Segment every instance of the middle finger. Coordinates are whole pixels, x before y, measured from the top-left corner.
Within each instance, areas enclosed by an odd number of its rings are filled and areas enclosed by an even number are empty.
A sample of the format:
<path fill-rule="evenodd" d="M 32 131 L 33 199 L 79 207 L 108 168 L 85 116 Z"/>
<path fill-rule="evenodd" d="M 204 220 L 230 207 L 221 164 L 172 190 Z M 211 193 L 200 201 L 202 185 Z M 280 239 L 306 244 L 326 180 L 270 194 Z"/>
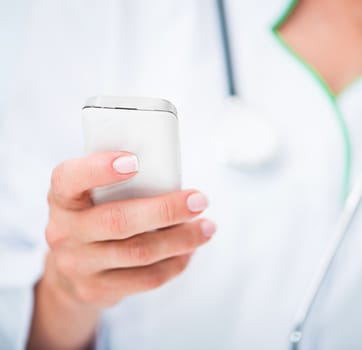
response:
<path fill-rule="evenodd" d="M 82 272 L 88 274 L 104 270 L 120 268 L 146 266 L 172 257 L 189 253 L 193 251 L 208 241 L 212 236 L 216 229 L 215 225 L 209 220 L 202 219 L 189 223 L 179 225 L 166 229 L 154 232 L 150 232 L 135 236 L 125 240 L 110 241 L 102 242 L 95 242 L 90 244 L 84 245 L 80 253 L 83 263 Z"/>

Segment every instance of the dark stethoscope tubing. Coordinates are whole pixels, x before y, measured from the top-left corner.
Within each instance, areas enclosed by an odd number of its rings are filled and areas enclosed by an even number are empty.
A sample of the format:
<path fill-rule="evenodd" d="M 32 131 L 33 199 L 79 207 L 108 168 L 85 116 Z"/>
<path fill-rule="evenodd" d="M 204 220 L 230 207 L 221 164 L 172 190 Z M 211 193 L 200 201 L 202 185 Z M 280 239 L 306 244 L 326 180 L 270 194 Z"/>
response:
<path fill-rule="evenodd" d="M 225 70 L 228 96 L 239 96 L 236 86 L 235 81 L 235 77 L 233 61 L 231 51 L 230 36 L 227 18 L 224 0 L 216 0 L 217 10 L 220 29 L 220 33 L 222 45 Z"/>
<path fill-rule="evenodd" d="M 217 15 L 221 51 L 224 71 L 226 96 L 224 106 L 223 117 L 220 123 L 217 136 L 220 141 L 218 145 L 220 161 L 230 167 L 240 171 L 260 169 L 274 162 L 279 154 L 280 146 L 279 136 L 276 130 L 270 123 L 270 119 L 263 114 L 259 109 L 245 103 L 244 99 L 240 91 L 240 76 L 238 84 L 236 81 L 235 67 L 233 59 L 233 52 L 230 37 L 230 28 L 228 18 L 228 9 L 223 0 L 215 0 L 215 8 Z M 241 133 L 230 133 L 230 130 L 239 130 Z"/>

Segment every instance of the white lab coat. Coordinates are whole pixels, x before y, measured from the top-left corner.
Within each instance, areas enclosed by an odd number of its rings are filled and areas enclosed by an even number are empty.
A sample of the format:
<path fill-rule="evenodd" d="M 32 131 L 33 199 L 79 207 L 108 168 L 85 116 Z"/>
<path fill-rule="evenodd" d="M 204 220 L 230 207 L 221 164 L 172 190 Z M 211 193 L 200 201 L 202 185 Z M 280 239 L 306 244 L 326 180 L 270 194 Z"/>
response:
<path fill-rule="evenodd" d="M 24 347 L 31 318 L 33 285 L 41 274 L 45 248 L 44 229 L 47 219 L 46 197 L 51 169 L 59 162 L 82 154 L 80 109 L 87 96 L 101 94 L 160 96 L 171 100 L 178 106 L 181 129 L 184 187 L 198 188 L 209 195 L 211 206 L 206 215 L 218 223 L 218 232 L 211 242 L 197 253 L 187 271 L 180 277 L 156 291 L 131 297 L 103 314 L 97 341 L 99 349 L 175 349 L 286 349 L 294 315 L 315 270 L 342 208 L 347 172 L 345 138 L 333 103 L 309 71 L 280 44 L 270 29 L 287 6 L 286 1 L 227 1 L 230 17 L 232 48 L 236 64 L 237 83 L 245 101 L 266 112 L 281 137 L 282 150 L 276 163 L 265 169 L 244 173 L 226 167 L 215 161 L 215 141 L 226 93 L 224 70 L 216 9 L 212 0 L 193 1 L 135 0 L 131 1 L 35 0 L 27 2 L 19 0 L 6 3 L 0 17 L 15 19 L 6 23 L 10 32 L 19 31 L 2 60 L 8 59 L 0 110 L 0 344 L 3 349 L 20 349 Z M 362 213 L 358 213 L 332 270 L 322 288 L 307 324 L 302 349 L 359 349 L 362 342 L 360 319 L 362 312 L 362 235 Z M 359 79 L 337 98 L 336 103 L 342 112 L 352 149 L 349 180 L 353 184 L 361 168 L 362 83 Z"/>

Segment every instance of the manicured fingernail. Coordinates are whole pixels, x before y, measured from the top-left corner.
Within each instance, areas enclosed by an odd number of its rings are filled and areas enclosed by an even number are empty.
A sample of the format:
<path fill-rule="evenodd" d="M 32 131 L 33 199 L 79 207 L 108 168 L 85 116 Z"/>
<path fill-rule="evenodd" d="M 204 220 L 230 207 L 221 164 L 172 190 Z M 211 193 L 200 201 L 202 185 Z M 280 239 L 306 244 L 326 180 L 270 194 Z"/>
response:
<path fill-rule="evenodd" d="M 201 227 L 202 233 L 208 238 L 212 237 L 216 231 L 216 225 L 212 222 L 207 220 L 203 220 L 200 225 Z"/>
<path fill-rule="evenodd" d="M 204 210 L 208 207 L 208 201 L 206 197 L 201 193 L 192 193 L 187 199 L 187 203 L 188 209 L 192 212 L 200 212 Z"/>
<path fill-rule="evenodd" d="M 134 155 L 129 155 L 125 156 L 122 156 L 116 159 L 113 163 L 113 167 L 118 173 L 122 174 L 126 174 L 138 171 L 138 160 L 136 156 Z"/>

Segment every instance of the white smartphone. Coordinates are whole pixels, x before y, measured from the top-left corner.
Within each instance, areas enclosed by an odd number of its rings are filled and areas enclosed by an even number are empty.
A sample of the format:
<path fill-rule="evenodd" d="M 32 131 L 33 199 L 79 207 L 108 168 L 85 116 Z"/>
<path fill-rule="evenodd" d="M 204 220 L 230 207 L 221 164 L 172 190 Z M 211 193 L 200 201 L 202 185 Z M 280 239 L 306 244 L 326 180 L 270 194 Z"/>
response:
<path fill-rule="evenodd" d="M 181 174 L 178 120 L 176 109 L 172 103 L 166 100 L 155 98 L 129 97 L 99 96 L 88 99 L 82 110 L 82 120 L 85 143 L 85 150 L 87 154 L 100 151 L 126 151 L 134 153 L 138 157 L 139 165 L 139 171 L 133 178 L 125 182 L 97 188 L 92 191 L 92 197 L 95 204 L 124 199 L 154 196 L 181 189 Z"/>

